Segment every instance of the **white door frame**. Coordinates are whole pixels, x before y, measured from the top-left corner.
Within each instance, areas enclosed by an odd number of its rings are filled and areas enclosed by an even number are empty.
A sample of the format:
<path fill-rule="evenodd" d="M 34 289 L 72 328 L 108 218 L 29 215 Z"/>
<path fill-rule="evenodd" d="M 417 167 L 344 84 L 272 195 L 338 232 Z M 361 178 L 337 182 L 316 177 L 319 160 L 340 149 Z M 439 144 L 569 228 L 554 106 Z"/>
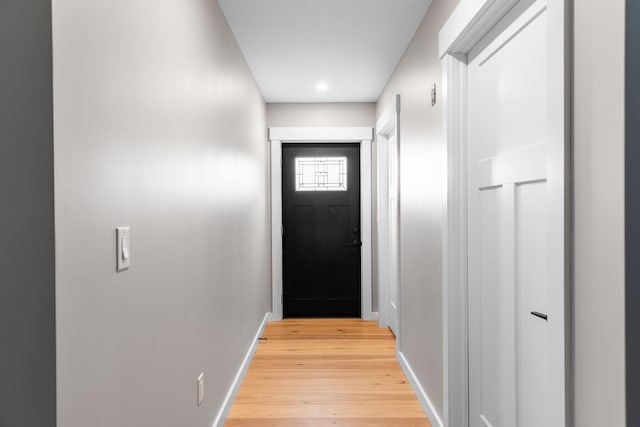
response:
<path fill-rule="evenodd" d="M 386 141 L 394 135 L 399 146 L 400 140 L 399 129 L 400 95 L 396 95 L 395 102 L 386 109 L 378 119 L 376 124 L 377 144 L 377 187 L 378 191 L 377 198 L 377 222 L 378 284 L 378 303 L 379 323 L 380 327 L 388 327 L 390 315 L 389 308 L 391 297 L 391 288 L 388 280 L 390 271 L 388 267 L 389 257 L 387 247 L 389 240 L 389 220 L 388 213 L 389 209 L 388 190 L 388 147 Z M 400 288 L 401 284 L 398 277 L 398 309 L 400 309 Z M 400 330 L 400 319 L 398 319 L 398 330 Z"/>
<path fill-rule="evenodd" d="M 291 143 L 360 143 L 361 230 L 361 315 L 363 320 L 377 320 L 377 313 L 372 312 L 372 201 L 371 147 L 373 136 L 373 129 L 369 127 L 271 127 L 269 131 L 269 138 L 271 145 L 271 179 L 272 279 L 272 312 L 269 317 L 269 321 L 278 321 L 283 319 L 283 302 L 282 298 L 283 286 L 282 225 L 282 170 L 281 166 L 282 144 Z"/>
<path fill-rule="evenodd" d="M 467 260 L 467 145 L 466 124 L 467 72 L 466 55 L 506 13 L 521 0 L 461 0 L 439 33 L 439 53 L 443 64 L 444 136 L 446 143 L 447 166 L 446 170 L 447 194 L 444 204 L 443 253 L 444 418 L 446 426 L 465 427 L 469 425 L 468 339 Z M 551 36 L 556 40 L 565 41 L 549 45 L 552 66 L 563 66 L 565 78 L 559 87 L 555 81 L 549 91 L 564 97 L 549 113 L 551 135 L 563 143 L 554 145 L 564 151 L 564 165 L 550 165 L 555 173 L 563 174 L 565 184 L 564 217 L 565 245 L 564 249 L 565 271 L 555 273 L 563 276 L 565 287 L 550 294 L 550 298 L 556 305 L 554 311 L 563 315 L 565 320 L 564 337 L 564 347 L 558 353 L 558 357 L 564 357 L 565 401 L 563 405 L 567 425 L 571 425 L 570 387 L 571 381 L 570 357 L 571 353 L 570 326 L 570 249 L 569 244 L 570 220 L 568 175 L 569 171 L 569 122 L 569 63 L 566 46 L 569 15 L 564 0 L 548 0 L 548 9 L 551 28 L 560 28 L 560 33 Z"/>

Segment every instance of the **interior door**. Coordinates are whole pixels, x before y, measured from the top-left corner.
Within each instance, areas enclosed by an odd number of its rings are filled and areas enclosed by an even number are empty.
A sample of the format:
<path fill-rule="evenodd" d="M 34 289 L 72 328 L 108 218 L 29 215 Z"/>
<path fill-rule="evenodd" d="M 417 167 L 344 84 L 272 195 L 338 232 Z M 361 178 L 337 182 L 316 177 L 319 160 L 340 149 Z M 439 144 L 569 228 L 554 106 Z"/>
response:
<path fill-rule="evenodd" d="M 283 287 L 284 317 L 361 317 L 361 277 L 360 184 L 360 150 L 358 144 L 283 144 L 282 161 L 283 175 Z"/>
<path fill-rule="evenodd" d="M 388 236 L 389 288 L 389 326 L 397 337 L 399 330 L 399 282 L 400 278 L 399 263 L 399 224 L 398 175 L 398 150 L 397 137 L 394 132 L 388 140 Z"/>
<path fill-rule="evenodd" d="M 561 295 L 564 288 L 564 175 L 557 167 L 564 164 L 563 135 L 555 135 L 552 123 L 556 122 L 554 103 L 563 102 L 563 94 L 552 91 L 558 79 L 563 79 L 563 68 L 550 62 L 550 45 L 564 41 L 550 39 L 550 27 L 555 24 L 549 17 L 547 2 L 521 0 L 468 55 L 468 83 L 469 259 L 468 295 L 469 299 L 469 387 L 470 423 L 472 427 L 532 427 L 564 425 L 564 312 L 550 299 L 550 295 Z"/>

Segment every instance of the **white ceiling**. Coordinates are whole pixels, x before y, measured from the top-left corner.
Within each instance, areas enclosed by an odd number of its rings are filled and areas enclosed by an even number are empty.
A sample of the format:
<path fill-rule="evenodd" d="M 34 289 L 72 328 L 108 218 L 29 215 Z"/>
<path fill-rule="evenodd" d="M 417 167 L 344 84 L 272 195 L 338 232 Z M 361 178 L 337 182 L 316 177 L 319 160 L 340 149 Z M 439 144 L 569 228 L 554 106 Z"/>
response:
<path fill-rule="evenodd" d="M 267 102 L 367 102 L 376 101 L 414 34 L 432 0 L 218 0 Z M 316 88 L 319 83 L 325 83 L 329 88 L 321 92 Z"/>

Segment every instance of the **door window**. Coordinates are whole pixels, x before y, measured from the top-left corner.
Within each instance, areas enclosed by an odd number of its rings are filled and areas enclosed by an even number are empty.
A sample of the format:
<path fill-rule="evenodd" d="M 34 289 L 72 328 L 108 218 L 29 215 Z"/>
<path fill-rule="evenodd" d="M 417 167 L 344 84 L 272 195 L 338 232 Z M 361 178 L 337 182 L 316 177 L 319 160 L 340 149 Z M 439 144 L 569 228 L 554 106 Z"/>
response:
<path fill-rule="evenodd" d="M 295 191 L 347 191 L 347 157 L 297 157 L 295 160 L 295 185 L 296 183 Z"/>

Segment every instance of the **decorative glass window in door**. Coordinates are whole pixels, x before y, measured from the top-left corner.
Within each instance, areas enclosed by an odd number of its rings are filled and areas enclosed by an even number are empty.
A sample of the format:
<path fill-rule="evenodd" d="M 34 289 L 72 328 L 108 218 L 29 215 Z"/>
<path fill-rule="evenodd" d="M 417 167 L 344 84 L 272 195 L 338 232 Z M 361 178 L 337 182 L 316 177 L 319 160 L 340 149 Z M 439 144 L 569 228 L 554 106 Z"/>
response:
<path fill-rule="evenodd" d="M 347 191 L 347 157 L 306 157 L 295 159 L 296 186 L 295 191 Z"/>

